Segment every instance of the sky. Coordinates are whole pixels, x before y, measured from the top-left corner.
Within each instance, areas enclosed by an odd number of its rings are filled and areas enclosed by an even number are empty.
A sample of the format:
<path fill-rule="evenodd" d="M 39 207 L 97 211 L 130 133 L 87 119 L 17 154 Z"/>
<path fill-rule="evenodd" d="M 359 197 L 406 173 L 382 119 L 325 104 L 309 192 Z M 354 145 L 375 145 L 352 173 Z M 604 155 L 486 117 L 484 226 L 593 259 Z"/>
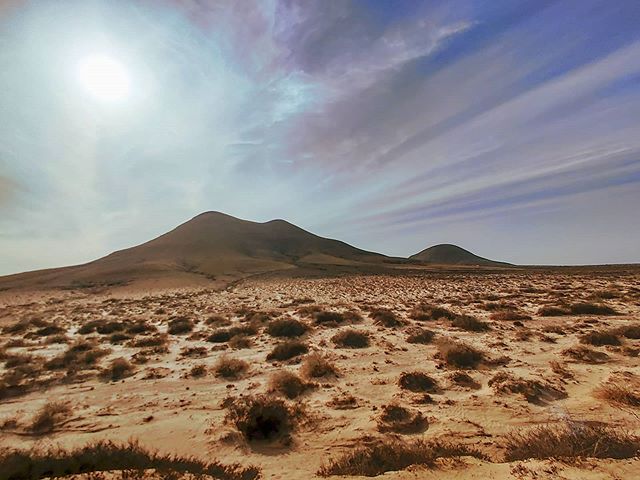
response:
<path fill-rule="evenodd" d="M 246 0 L 33 0 L 0 0 L 0 274 L 81 263 L 154 238 L 204 211 L 215 210 L 258 222 L 280 217 L 317 234 L 390 255 L 408 256 L 437 243 L 454 243 L 486 257 L 523 264 L 583 264 L 640 262 L 640 6 L 638 0 Z M 78 77 L 78 64 L 97 56 L 108 56 L 125 68 L 129 84 L 127 96 L 111 102 L 91 96 Z"/>

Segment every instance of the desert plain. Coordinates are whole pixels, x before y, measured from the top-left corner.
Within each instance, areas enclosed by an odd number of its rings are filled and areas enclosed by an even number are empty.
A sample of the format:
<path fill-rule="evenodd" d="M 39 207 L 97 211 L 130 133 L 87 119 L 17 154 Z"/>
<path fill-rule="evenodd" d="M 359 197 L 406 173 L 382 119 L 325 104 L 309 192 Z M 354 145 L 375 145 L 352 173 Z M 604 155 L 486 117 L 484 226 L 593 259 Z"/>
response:
<path fill-rule="evenodd" d="M 570 268 L 410 268 L 381 273 L 259 274 L 217 289 L 197 287 L 149 292 L 125 287 L 6 292 L 0 298 L 0 447 L 4 453 L 1 478 L 25 478 L 16 451 L 32 459 L 30 474 L 43 467 L 52 476 L 64 475 L 64 466 L 51 467 L 52 451 L 64 451 L 68 458 L 83 454 L 97 462 L 113 448 L 145 453 L 138 473 L 117 463 L 83 475 L 81 465 L 67 471 L 77 478 L 295 478 L 384 476 L 390 479 L 429 478 L 614 479 L 637 478 L 640 468 L 637 452 L 640 427 L 640 267 L 632 266 Z M 220 469 L 204 468 L 219 461 Z"/>

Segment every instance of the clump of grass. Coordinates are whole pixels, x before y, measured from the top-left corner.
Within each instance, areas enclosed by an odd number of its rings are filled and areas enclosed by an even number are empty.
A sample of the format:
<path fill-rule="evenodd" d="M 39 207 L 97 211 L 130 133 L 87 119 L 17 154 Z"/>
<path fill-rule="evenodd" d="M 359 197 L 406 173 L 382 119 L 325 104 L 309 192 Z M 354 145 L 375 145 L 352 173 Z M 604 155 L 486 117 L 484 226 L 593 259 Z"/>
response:
<path fill-rule="evenodd" d="M 50 478 L 65 477 L 69 475 L 111 471 L 142 471 L 152 469 L 165 474 L 188 473 L 198 476 L 206 475 L 223 480 L 251 480 L 259 478 L 260 470 L 255 467 L 244 467 L 237 464 L 224 465 L 214 461 L 207 463 L 190 457 L 186 458 L 173 455 L 162 455 L 146 450 L 135 442 L 120 445 L 107 441 L 102 441 L 71 450 L 59 448 L 42 449 L 39 445 L 28 450 L 3 449 L 0 453 L 0 465 L 2 465 L 3 478 L 33 480 L 46 477 Z"/>
<path fill-rule="evenodd" d="M 539 459 L 555 458 L 572 459 L 589 457 L 594 458 L 611 458 L 615 459 L 632 458 L 640 453 L 640 439 L 617 429 L 597 424 L 570 421 L 563 423 L 556 423 L 540 426 L 524 432 L 518 431 L 507 435 L 505 445 L 506 450 L 505 457 L 508 462 L 534 458 Z"/>
<path fill-rule="evenodd" d="M 406 341 L 413 344 L 430 344 L 435 336 L 435 332 L 423 328 L 415 327 L 407 331 L 408 335 Z"/>
<path fill-rule="evenodd" d="M 331 408 L 338 410 L 347 410 L 354 409 L 359 407 L 359 402 L 355 396 L 348 394 L 344 393 L 339 395 L 334 396 L 327 404 Z"/>
<path fill-rule="evenodd" d="M 640 324 L 633 324 L 631 325 L 626 325 L 618 328 L 616 331 L 617 334 L 626 338 L 631 339 L 640 339 Z"/>
<path fill-rule="evenodd" d="M 397 404 L 391 404 L 382 406 L 382 411 L 377 422 L 377 428 L 379 432 L 384 433 L 389 432 L 405 434 L 413 434 L 425 431 L 428 427 L 428 422 L 419 411 L 413 412 Z"/>
<path fill-rule="evenodd" d="M 411 319 L 422 321 L 436 320 L 443 319 L 452 320 L 456 317 L 455 313 L 443 307 L 434 306 L 424 302 L 422 302 L 415 306 L 414 306 L 409 315 Z"/>
<path fill-rule="evenodd" d="M 180 357 L 185 358 L 202 358 L 207 356 L 208 354 L 207 348 L 199 346 L 186 346 L 181 349 L 180 353 Z"/>
<path fill-rule="evenodd" d="M 542 382 L 538 380 L 526 379 L 514 376 L 506 372 L 499 372 L 490 379 L 488 383 L 494 390 L 498 394 L 508 394 L 512 393 L 521 394 L 528 402 L 536 404 L 542 404 L 547 402 L 565 398 L 567 397 L 566 391 L 562 388 L 556 387 L 551 384 Z"/>
<path fill-rule="evenodd" d="M 252 336 L 257 334 L 259 329 L 256 324 L 252 323 L 244 325 L 228 328 L 223 328 L 215 330 L 207 337 L 206 341 L 213 343 L 221 343 L 228 342 L 232 338 L 239 335 L 248 336 Z"/>
<path fill-rule="evenodd" d="M 611 331 L 592 331 L 580 337 L 580 342 L 586 344 L 597 346 L 611 345 L 616 346 L 621 345 L 621 341 L 615 332 Z"/>
<path fill-rule="evenodd" d="M 223 356 L 216 363 L 213 368 L 216 377 L 220 377 L 229 380 L 236 380 L 242 377 L 249 369 L 249 364 L 245 361 L 240 359 Z"/>
<path fill-rule="evenodd" d="M 192 331 L 194 327 L 194 322 L 190 319 L 183 316 L 177 316 L 169 319 L 167 333 L 175 335 L 179 335 L 188 333 Z"/>
<path fill-rule="evenodd" d="M 609 380 L 598 387 L 595 392 L 595 396 L 617 406 L 630 407 L 640 407 L 640 385 L 633 375 L 628 375 L 623 377 L 609 379 Z"/>
<path fill-rule="evenodd" d="M 515 311 L 509 310 L 507 311 L 496 311 L 490 315 L 490 319 L 496 321 L 521 321 L 530 320 L 532 316 L 522 313 Z"/>
<path fill-rule="evenodd" d="M 370 346 L 370 339 L 367 333 L 352 329 L 345 329 L 335 334 L 330 340 L 337 346 L 341 348 L 366 348 Z"/>
<path fill-rule="evenodd" d="M 400 327 L 406 323 L 396 315 L 392 310 L 385 308 L 376 308 L 370 312 L 369 317 L 373 320 L 375 324 L 383 326 L 387 328 L 393 328 Z"/>
<path fill-rule="evenodd" d="M 446 364 L 451 367 L 463 369 L 471 369 L 476 368 L 479 364 L 485 360 L 485 353 L 469 345 L 461 342 L 449 340 L 444 340 L 438 343 L 438 351 L 439 355 Z"/>
<path fill-rule="evenodd" d="M 119 357 L 112 360 L 109 366 L 102 371 L 101 375 L 104 379 L 111 380 L 119 380 L 130 376 L 135 373 L 135 367 L 128 360 L 123 357 Z"/>
<path fill-rule="evenodd" d="M 465 456 L 472 456 L 477 458 L 486 459 L 485 455 L 476 450 L 461 444 L 454 444 L 437 441 L 429 441 L 419 440 L 409 443 L 402 442 L 394 439 L 388 439 L 353 449 L 341 457 L 330 462 L 319 469 L 318 475 L 323 476 L 339 475 L 356 476 L 377 476 L 389 471 L 399 471 L 413 465 L 419 465 L 432 468 L 436 465 L 436 460 L 440 458 L 449 458 Z"/>
<path fill-rule="evenodd" d="M 272 442 L 280 440 L 288 440 L 295 429 L 301 416 L 300 410 L 290 406 L 283 399 L 262 395 L 246 396 L 235 399 L 227 406 L 229 410 L 225 418 L 230 423 L 234 425 L 247 441 L 252 442 L 261 441 Z"/>
<path fill-rule="evenodd" d="M 213 314 L 215 315 L 211 315 L 205 319 L 205 323 L 208 325 L 218 327 L 230 326 L 231 322 L 228 317 L 218 314 Z"/>
<path fill-rule="evenodd" d="M 563 316 L 571 314 L 568 309 L 556 306 L 544 306 L 539 308 L 537 314 L 541 316 L 547 316 L 545 317 L 556 316 Z"/>
<path fill-rule="evenodd" d="M 245 335 L 237 335 L 233 337 L 228 341 L 228 346 L 235 350 L 243 349 L 247 349 L 253 347 L 253 340 L 249 337 Z"/>
<path fill-rule="evenodd" d="M 454 384 L 462 387 L 476 389 L 480 389 L 481 385 L 467 373 L 463 371 L 457 371 L 451 372 L 448 376 L 449 380 Z"/>
<path fill-rule="evenodd" d="M 338 377 L 338 371 L 334 364 L 319 353 L 313 353 L 305 357 L 301 367 L 301 374 L 306 378 L 313 378 L 334 377 Z"/>
<path fill-rule="evenodd" d="M 574 375 L 567 367 L 559 362 L 554 360 L 550 362 L 550 365 L 552 372 L 564 379 L 573 379 Z"/>
<path fill-rule="evenodd" d="M 108 354 L 110 350 L 99 348 L 95 343 L 83 340 L 80 340 L 69 346 L 65 352 L 53 358 L 45 363 L 45 367 L 50 370 L 66 369 L 71 372 L 86 369 L 94 368 L 99 360 Z"/>
<path fill-rule="evenodd" d="M 422 372 L 402 372 L 399 379 L 398 383 L 401 388 L 418 393 L 430 392 L 432 393 L 438 390 L 438 384 L 435 379 Z"/>
<path fill-rule="evenodd" d="M 480 332 L 489 330 L 490 328 L 488 324 L 472 316 L 468 315 L 459 315 L 454 318 L 452 322 L 452 326 L 468 331 Z"/>
<path fill-rule="evenodd" d="M 267 356 L 267 360 L 274 360 L 281 361 L 288 360 L 306 353 L 310 350 L 306 344 L 296 340 L 290 340 L 277 344 Z"/>
<path fill-rule="evenodd" d="M 617 315 L 618 313 L 616 310 L 609 306 L 603 304 L 599 304 L 586 302 L 576 303 L 571 305 L 569 310 L 572 314 L 577 315 Z"/>
<path fill-rule="evenodd" d="M 314 386 L 314 385 L 306 382 L 294 373 L 286 370 L 281 370 L 272 375 L 269 380 L 269 391 L 275 393 L 282 395 L 290 399 L 296 398 Z"/>
<path fill-rule="evenodd" d="M 312 317 L 315 324 L 318 325 L 333 327 L 347 323 L 356 323 L 362 321 L 362 317 L 357 312 L 351 311 L 343 312 L 327 311 L 321 310 L 313 313 Z"/>
<path fill-rule="evenodd" d="M 169 342 L 168 335 L 164 333 L 155 335 L 142 337 L 133 339 L 132 341 L 128 343 L 128 346 L 135 348 L 162 347 L 167 347 Z"/>
<path fill-rule="evenodd" d="M 564 350 L 561 353 L 575 361 L 593 364 L 598 364 L 607 362 L 609 360 L 609 356 L 605 353 L 594 350 L 585 346 L 579 345 L 580 346 L 571 347 Z"/>
<path fill-rule="evenodd" d="M 32 433 L 40 435 L 51 433 L 61 423 L 69 417 L 71 413 L 71 408 L 65 403 L 53 401 L 45 404 L 36 414 L 32 420 L 29 429 Z"/>
<path fill-rule="evenodd" d="M 207 369 L 206 365 L 202 364 L 197 364 L 199 365 L 194 365 L 190 370 L 188 374 L 189 377 L 198 378 L 204 377 L 207 373 Z"/>
<path fill-rule="evenodd" d="M 299 337 L 306 333 L 309 329 L 308 325 L 298 320 L 291 318 L 280 318 L 269 322 L 266 330 L 268 334 L 274 337 L 280 337 L 292 338 Z"/>

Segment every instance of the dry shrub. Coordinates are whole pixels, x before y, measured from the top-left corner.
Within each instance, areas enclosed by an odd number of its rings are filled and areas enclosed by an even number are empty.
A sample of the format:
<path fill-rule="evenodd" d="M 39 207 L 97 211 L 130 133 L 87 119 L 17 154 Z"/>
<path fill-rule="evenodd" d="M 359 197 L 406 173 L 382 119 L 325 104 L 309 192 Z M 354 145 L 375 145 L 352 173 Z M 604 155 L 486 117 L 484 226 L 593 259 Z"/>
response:
<path fill-rule="evenodd" d="M 207 369 L 206 365 L 202 364 L 197 364 L 199 365 L 194 365 L 190 370 L 188 374 L 188 376 L 195 378 L 200 378 L 207 375 Z"/>
<path fill-rule="evenodd" d="M 180 353 L 180 357 L 185 358 L 202 358 L 207 356 L 208 354 L 207 348 L 199 346 L 186 346 L 181 349 Z"/>
<path fill-rule="evenodd" d="M 245 335 L 237 335 L 233 337 L 228 341 L 228 346 L 235 350 L 252 348 L 253 344 L 253 340 L 249 337 Z"/>
<path fill-rule="evenodd" d="M 616 331 L 617 334 L 626 338 L 631 339 L 640 339 L 640 324 L 633 324 L 631 325 L 626 325 L 618 328 Z"/>
<path fill-rule="evenodd" d="M 222 356 L 213 367 L 214 372 L 216 377 L 220 377 L 229 380 L 235 380 L 240 378 L 249 370 L 249 364 L 244 360 Z"/>
<path fill-rule="evenodd" d="M 279 318 L 281 319 L 272 320 L 268 325 L 266 330 L 268 334 L 274 337 L 283 337 L 292 338 L 301 336 L 306 333 L 309 329 L 308 325 L 302 322 L 292 318 Z"/>
<path fill-rule="evenodd" d="M 582 303 L 576 303 L 571 305 L 569 309 L 572 314 L 577 315 L 617 315 L 618 313 L 616 310 L 609 306 L 603 304 L 599 304 L 584 302 Z"/>
<path fill-rule="evenodd" d="M 555 360 L 550 362 L 550 366 L 552 371 L 557 375 L 566 380 L 574 378 L 574 374 L 563 364 Z"/>
<path fill-rule="evenodd" d="M 507 394 L 514 393 L 521 394 L 528 402 L 536 404 L 543 404 L 547 402 L 565 398 L 567 397 L 566 391 L 562 388 L 556 387 L 551 384 L 542 382 L 537 380 L 533 380 L 516 377 L 506 372 L 499 372 L 488 381 L 488 385 L 493 387 L 494 391 L 498 394 Z"/>
<path fill-rule="evenodd" d="M 356 476 L 377 476 L 389 471 L 398 471 L 413 465 L 419 465 L 432 468 L 436 466 L 436 460 L 440 458 L 448 458 L 466 456 L 472 456 L 477 458 L 486 459 L 485 455 L 476 450 L 461 444 L 456 445 L 437 441 L 430 441 L 418 440 L 414 442 L 407 443 L 394 439 L 385 439 L 372 444 L 359 447 L 350 451 L 343 456 L 321 467 L 317 474 L 321 476 L 341 475 Z"/>
<path fill-rule="evenodd" d="M 432 342 L 435 336 L 435 332 L 430 330 L 417 327 L 406 330 L 408 334 L 406 341 L 413 344 L 428 344 Z"/>
<path fill-rule="evenodd" d="M 585 346 L 579 345 L 580 346 L 571 347 L 562 351 L 561 353 L 575 361 L 593 364 L 598 364 L 607 362 L 609 360 L 609 356 L 605 353 L 594 350 Z"/>
<path fill-rule="evenodd" d="M 394 328 L 399 327 L 405 324 L 405 322 L 399 318 L 394 312 L 389 309 L 385 308 L 376 308 L 370 312 L 369 317 L 373 320 L 375 324 L 383 326 L 389 328 Z"/>
<path fill-rule="evenodd" d="M 379 432 L 384 433 L 389 432 L 405 434 L 413 434 L 425 431 L 428 427 L 428 423 L 427 419 L 423 417 L 421 413 L 417 411 L 413 412 L 397 404 L 391 404 L 382 406 L 382 412 L 379 417 L 377 423 L 377 428 Z"/>
<path fill-rule="evenodd" d="M 177 316 L 169 319 L 168 326 L 168 330 L 167 330 L 169 334 L 177 335 L 184 334 L 188 333 L 192 331 L 194 327 L 194 323 L 192 320 L 182 316 Z"/>
<path fill-rule="evenodd" d="M 545 317 L 556 316 L 562 316 L 569 315 L 570 311 L 564 308 L 556 306 L 544 306 L 538 309 L 537 314 L 541 316 L 547 316 Z"/>
<path fill-rule="evenodd" d="M 335 345 L 341 348 L 365 348 L 370 346 L 370 340 L 368 334 L 354 329 L 347 329 L 339 332 L 332 337 L 331 340 Z"/>
<path fill-rule="evenodd" d="M 338 371 L 334 364 L 319 353 L 313 353 L 304 358 L 301 368 L 301 374 L 306 378 L 313 378 L 334 377 L 338 377 Z"/>
<path fill-rule="evenodd" d="M 152 333 L 157 331 L 157 327 L 154 326 L 147 323 L 143 320 L 138 320 L 126 326 L 126 332 L 133 335 L 145 334 Z"/>
<path fill-rule="evenodd" d="M 306 353 L 310 350 L 306 344 L 296 340 L 289 340 L 291 341 L 286 341 L 275 346 L 271 352 L 267 356 L 267 360 L 276 360 L 281 361 L 290 359 Z"/>
<path fill-rule="evenodd" d="M 621 341 L 615 332 L 611 331 L 593 331 L 581 336 L 580 341 L 582 343 L 597 346 L 611 345 L 616 346 L 621 345 Z"/>
<path fill-rule="evenodd" d="M 195 476 L 206 475 L 223 480 L 251 480 L 259 478 L 260 470 L 255 467 L 244 467 L 238 464 L 223 465 L 215 461 L 208 463 L 189 457 L 180 457 L 173 455 L 163 455 L 145 450 L 134 441 L 124 445 L 118 445 L 108 441 L 102 441 L 71 450 L 65 450 L 59 447 L 47 449 L 37 445 L 30 450 L 3 449 L 0 453 L 0 465 L 2 465 L 2 478 L 21 480 L 35 480 L 41 478 L 65 477 L 76 474 L 90 474 L 94 472 L 121 471 L 142 471 L 152 469 L 168 475 L 162 478 L 175 478 L 177 473 L 190 473 Z"/>
<path fill-rule="evenodd" d="M 66 403 L 52 401 L 45 404 L 36 414 L 32 420 L 29 429 L 32 433 L 40 435 L 50 433 L 65 420 L 71 415 L 71 409 Z"/>
<path fill-rule="evenodd" d="M 496 321 L 517 321 L 530 320 L 531 316 L 526 314 L 515 311 L 498 311 L 490 314 L 490 319 Z"/>
<path fill-rule="evenodd" d="M 48 337 L 54 335 L 58 335 L 66 332 L 66 329 L 59 326 L 50 324 L 40 328 L 33 332 L 33 336 L 38 337 Z"/>
<path fill-rule="evenodd" d="M 455 368 L 468 369 L 476 368 L 481 362 L 485 360 L 485 354 L 481 351 L 470 345 L 461 342 L 449 340 L 445 340 L 438 343 L 438 354 L 447 365 Z"/>
<path fill-rule="evenodd" d="M 401 388 L 417 393 L 434 392 L 438 390 L 438 384 L 435 379 L 422 372 L 402 372 L 399 379 L 398 383 Z"/>
<path fill-rule="evenodd" d="M 289 440 L 290 434 L 294 431 L 301 416 L 300 410 L 287 404 L 283 399 L 262 395 L 256 396 L 246 396 L 235 399 L 227 406 L 229 410 L 225 418 L 230 423 L 234 425 L 248 442 L 261 441 L 273 442 L 279 440 Z"/>
<path fill-rule="evenodd" d="M 350 394 L 343 393 L 335 396 L 326 404 L 331 408 L 338 410 L 348 410 L 358 408 L 359 404 L 357 398 Z"/>
<path fill-rule="evenodd" d="M 601 425 L 582 422 L 569 421 L 562 423 L 556 423 L 540 426 L 524 432 L 519 430 L 508 435 L 505 444 L 506 451 L 505 456 L 508 462 L 534 458 L 538 459 L 557 458 L 565 459 L 586 458 L 612 458 L 616 459 L 631 458 L 640 453 L 640 439 L 631 436 L 621 430 Z"/>
<path fill-rule="evenodd" d="M 68 369 L 70 371 L 76 371 L 95 367 L 99 359 L 109 354 L 109 350 L 100 348 L 94 343 L 84 340 L 80 340 L 69 346 L 65 352 L 53 358 L 45 363 L 45 367 L 50 370 Z"/>
<path fill-rule="evenodd" d="M 308 390 L 314 387 L 314 385 L 304 381 L 294 373 L 286 370 L 283 370 L 273 373 L 269 380 L 269 391 L 275 393 L 282 395 L 290 399 L 293 399 L 299 396 Z"/>
<path fill-rule="evenodd" d="M 232 338 L 239 335 L 248 336 L 252 336 L 257 334 L 259 330 L 256 324 L 250 324 L 244 325 L 223 329 L 219 329 L 215 330 L 207 337 L 206 341 L 213 343 L 221 343 L 228 342 Z"/>
<path fill-rule="evenodd" d="M 456 314 L 445 308 L 435 306 L 421 301 L 418 305 L 414 306 L 410 313 L 410 318 L 421 321 L 436 320 L 443 318 L 445 319 L 452 320 L 456 317 Z"/>
<path fill-rule="evenodd" d="M 468 315 L 459 315 L 454 318 L 452 322 L 452 326 L 468 331 L 480 332 L 489 330 L 490 328 L 488 324 L 472 316 Z"/>
<path fill-rule="evenodd" d="M 629 372 L 620 372 L 598 387 L 595 392 L 595 397 L 605 400 L 614 405 L 625 407 L 640 407 L 640 382 L 637 376 Z"/>
<path fill-rule="evenodd" d="M 109 367 L 105 368 L 101 373 L 101 377 L 108 380 L 119 380 L 130 376 L 135 373 L 135 368 L 126 358 L 120 357 L 112 360 Z"/>
<path fill-rule="evenodd" d="M 312 316 L 315 324 L 332 327 L 347 323 L 356 323 L 362 321 L 362 317 L 357 312 L 351 311 L 344 312 L 324 311 L 315 311 Z"/>
<path fill-rule="evenodd" d="M 476 389 L 478 389 L 482 386 L 476 380 L 467 373 L 463 371 L 456 371 L 452 372 L 448 375 L 448 379 L 454 384 L 462 387 Z"/>
<path fill-rule="evenodd" d="M 214 315 L 209 316 L 205 321 L 206 324 L 211 326 L 220 327 L 229 326 L 232 322 L 226 317 L 218 314 L 214 314 Z"/>

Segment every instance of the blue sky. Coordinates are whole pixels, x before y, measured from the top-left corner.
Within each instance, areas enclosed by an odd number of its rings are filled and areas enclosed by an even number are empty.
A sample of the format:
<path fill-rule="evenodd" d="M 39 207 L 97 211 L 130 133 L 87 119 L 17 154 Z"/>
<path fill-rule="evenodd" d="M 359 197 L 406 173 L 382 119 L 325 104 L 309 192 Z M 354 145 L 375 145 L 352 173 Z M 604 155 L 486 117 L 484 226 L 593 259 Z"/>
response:
<path fill-rule="evenodd" d="M 84 262 L 150 239 L 205 210 L 217 210 L 259 222 L 281 217 L 313 232 L 387 254 L 407 256 L 435 243 L 455 243 L 486 257 L 526 264 L 570 264 L 640 262 L 640 2 L 633 0 L 452 0 L 270 0 L 250 2 L 223 0 L 0 1 L 0 274 Z M 74 75 L 77 63 L 87 56 L 105 53 L 121 62 L 130 74 L 131 94 L 123 101 L 108 104 L 86 96 Z"/>

